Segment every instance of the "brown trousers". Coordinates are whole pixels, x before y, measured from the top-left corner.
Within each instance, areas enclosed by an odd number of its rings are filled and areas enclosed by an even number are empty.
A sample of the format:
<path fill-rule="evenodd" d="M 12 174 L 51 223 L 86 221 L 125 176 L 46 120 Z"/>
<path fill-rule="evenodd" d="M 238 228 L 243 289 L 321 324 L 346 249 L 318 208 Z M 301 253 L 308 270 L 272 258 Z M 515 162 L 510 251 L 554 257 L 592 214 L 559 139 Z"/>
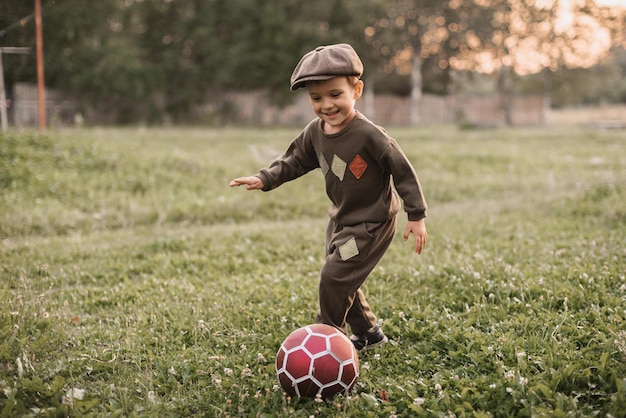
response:
<path fill-rule="evenodd" d="M 391 219 L 382 223 L 364 223 L 351 226 L 345 226 L 339 225 L 332 220 L 328 224 L 326 236 L 326 261 L 321 270 L 319 288 L 319 305 L 320 309 L 317 315 L 317 322 L 332 325 L 346 332 L 349 324 L 352 334 L 361 335 L 377 324 L 377 320 L 360 288 L 368 276 L 382 258 L 392 241 L 395 233 L 396 217 Z"/>

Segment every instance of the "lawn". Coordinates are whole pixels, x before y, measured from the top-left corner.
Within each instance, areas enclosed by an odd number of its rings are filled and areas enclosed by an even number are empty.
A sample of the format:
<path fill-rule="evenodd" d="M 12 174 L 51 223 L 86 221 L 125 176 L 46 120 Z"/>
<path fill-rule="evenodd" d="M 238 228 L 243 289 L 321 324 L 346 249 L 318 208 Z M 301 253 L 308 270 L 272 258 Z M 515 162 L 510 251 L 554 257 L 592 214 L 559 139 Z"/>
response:
<path fill-rule="evenodd" d="M 47 134 L 8 132 L 0 137 L 0 417 L 28 416 L 393 417 L 435 416 L 446 417 L 547 417 L 626 416 L 626 139 L 623 131 L 600 131 L 572 128 L 461 130 L 452 126 L 390 129 L 416 167 L 429 203 L 429 243 L 420 257 L 400 237 L 406 217 L 401 215 L 397 238 L 363 288 L 391 341 L 384 348 L 362 354 L 360 378 L 353 393 L 326 401 L 288 398 L 278 386 L 274 361 L 280 343 L 295 328 L 314 322 L 328 203 L 319 170 L 269 193 L 228 188 L 229 179 L 254 173 L 286 148 L 298 129 L 237 129 L 151 128 L 51 130 Z"/>

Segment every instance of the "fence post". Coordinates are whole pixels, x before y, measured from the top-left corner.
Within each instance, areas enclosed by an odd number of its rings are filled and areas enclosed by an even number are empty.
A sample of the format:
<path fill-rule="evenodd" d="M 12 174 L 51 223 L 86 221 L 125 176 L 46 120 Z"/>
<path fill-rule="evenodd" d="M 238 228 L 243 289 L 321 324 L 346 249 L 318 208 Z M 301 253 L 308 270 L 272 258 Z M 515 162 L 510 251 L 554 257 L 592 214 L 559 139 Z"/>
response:
<path fill-rule="evenodd" d="M 36 35 L 37 66 L 38 94 L 39 127 L 40 131 L 45 131 L 46 127 L 45 93 L 44 75 L 43 52 L 43 39 L 42 28 L 41 5 L 41 0 L 35 0 L 35 13 Z"/>

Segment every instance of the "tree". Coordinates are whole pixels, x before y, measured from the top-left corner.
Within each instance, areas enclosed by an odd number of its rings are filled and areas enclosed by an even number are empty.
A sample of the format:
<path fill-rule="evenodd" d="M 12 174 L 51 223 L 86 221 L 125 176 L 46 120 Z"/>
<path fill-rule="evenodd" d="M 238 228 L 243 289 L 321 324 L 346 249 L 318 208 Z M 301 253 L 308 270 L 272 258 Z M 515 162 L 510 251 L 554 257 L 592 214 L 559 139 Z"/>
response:
<path fill-rule="evenodd" d="M 366 30 L 370 43 L 387 61 L 387 67 L 411 75 L 412 124 L 420 123 L 417 108 L 426 74 L 445 73 L 445 82 L 450 83 L 449 71 L 475 71 L 497 74 L 499 91 L 502 98 L 506 122 L 511 123 L 510 108 L 514 76 L 546 70 L 549 75 L 558 68 L 588 67 L 606 55 L 613 39 L 618 39 L 623 30 L 623 14 L 610 13 L 607 9 L 598 8 L 593 0 L 581 0 L 574 2 L 565 2 L 558 0 L 447 0 L 443 1 L 425 0 L 396 0 L 389 6 L 389 11 Z"/>
<path fill-rule="evenodd" d="M 411 76 L 411 123 L 415 125 L 420 122 L 418 106 L 424 86 L 423 82 L 425 74 L 439 74 L 443 79 L 442 93 L 446 91 L 450 81 L 449 72 L 455 59 L 478 38 L 477 33 L 483 33 L 484 38 L 491 34 L 489 21 L 492 11 L 484 5 L 485 1 L 475 0 L 464 1 L 458 0 L 396 0 L 390 6 L 386 15 L 381 17 L 365 30 L 369 41 L 379 55 L 386 58 L 388 71 L 392 68 Z"/>
<path fill-rule="evenodd" d="M 498 89 L 502 98 L 506 123 L 511 123 L 510 107 L 514 75 L 522 75 L 542 72 L 544 76 L 544 91 L 550 91 L 553 75 L 559 68 L 589 68 L 607 55 L 613 41 L 619 38 L 619 25 L 615 24 L 609 25 L 612 19 L 619 23 L 619 13 L 615 14 L 608 9 L 598 8 L 593 0 L 583 0 L 572 2 L 557 0 L 526 1 L 522 0 L 491 0 L 489 8 L 492 12 L 492 37 L 482 36 L 451 65 L 456 68 L 498 74 Z"/>

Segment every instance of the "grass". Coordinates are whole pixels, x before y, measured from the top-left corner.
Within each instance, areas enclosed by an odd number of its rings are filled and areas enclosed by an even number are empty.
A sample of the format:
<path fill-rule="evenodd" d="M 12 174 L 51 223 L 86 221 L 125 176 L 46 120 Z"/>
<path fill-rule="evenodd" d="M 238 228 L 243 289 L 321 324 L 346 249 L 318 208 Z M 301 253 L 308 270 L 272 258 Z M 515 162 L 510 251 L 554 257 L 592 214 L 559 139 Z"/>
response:
<path fill-rule="evenodd" d="M 626 144 L 621 133 L 568 128 L 460 131 L 452 127 L 391 130 L 416 166 L 430 204 L 428 223 L 430 240 L 423 256 L 415 256 L 399 236 L 364 288 L 391 341 L 384 349 L 361 355 L 361 376 L 352 395 L 321 401 L 287 398 L 279 388 L 273 362 L 280 343 L 293 329 L 315 321 L 318 274 L 321 265 L 327 202 L 318 172 L 268 193 L 227 188 L 230 178 L 254 173 L 284 149 L 297 132 L 289 129 L 93 129 L 52 131 L 46 135 L 10 132 L 0 138 L 0 416 L 238 416 L 471 417 L 529 416 L 540 417 L 626 416 Z"/>

